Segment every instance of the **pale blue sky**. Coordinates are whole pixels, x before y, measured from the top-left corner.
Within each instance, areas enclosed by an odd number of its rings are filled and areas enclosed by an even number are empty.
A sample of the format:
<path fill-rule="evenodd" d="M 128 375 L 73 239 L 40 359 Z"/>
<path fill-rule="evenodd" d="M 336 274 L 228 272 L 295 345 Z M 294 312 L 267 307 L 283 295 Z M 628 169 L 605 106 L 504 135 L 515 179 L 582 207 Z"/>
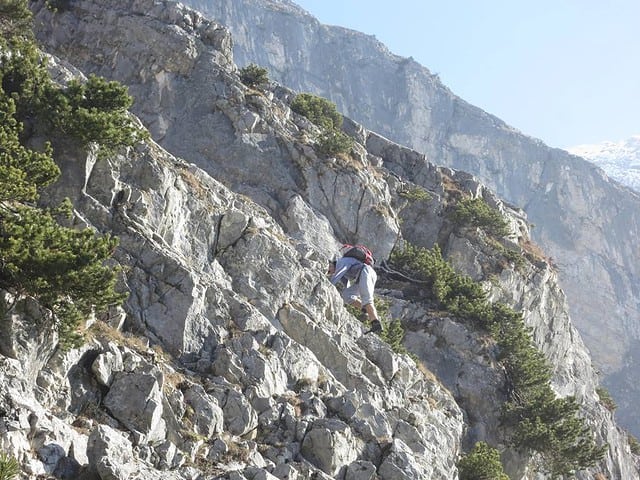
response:
<path fill-rule="evenodd" d="M 565 148 L 576 145 L 623 140 L 640 133 L 640 0 L 362 0 L 293 0 L 323 23 L 342 26 L 373 35 L 396 54 L 413 58 L 434 73 L 458 96 L 494 115 L 526 134 L 540 139 L 550 146 Z"/>

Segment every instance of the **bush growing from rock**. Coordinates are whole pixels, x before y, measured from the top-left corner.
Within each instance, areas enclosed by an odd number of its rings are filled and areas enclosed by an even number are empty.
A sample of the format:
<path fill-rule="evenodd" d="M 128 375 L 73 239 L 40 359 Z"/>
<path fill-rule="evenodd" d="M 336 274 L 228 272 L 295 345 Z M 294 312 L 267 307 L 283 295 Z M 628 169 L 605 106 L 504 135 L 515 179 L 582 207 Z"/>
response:
<path fill-rule="evenodd" d="M 462 457 L 458 464 L 460 480 L 509 480 L 509 477 L 504 473 L 500 458 L 499 452 L 494 448 L 483 442 L 477 442 L 470 453 Z"/>
<path fill-rule="evenodd" d="M 508 225 L 499 211 L 491 207 L 481 198 L 468 198 L 461 201 L 456 205 L 451 217 L 452 221 L 459 227 L 471 226 L 481 228 L 490 235 L 501 237 L 509 234 Z"/>
<path fill-rule="evenodd" d="M 573 397 L 557 398 L 551 387 L 551 368 L 541 351 L 535 347 L 521 314 L 503 304 L 489 302 L 481 285 L 458 273 L 443 258 L 437 245 L 431 250 L 406 244 L 404 249 L 392 252 L 390 260 L 393 266 L 408 273 L 414 279 L 427 285 L 438 307 L 449 311 L 464 320 L 472 322 L 476 326 L 490 332 L 498 345 L 498 358 L 505 367 L 509 381 L 510 398 L 503 406 L 502 419 L 504 424 L 512 429 L 511 445 L 519 451 L 533 451 L 539 454 L 545 462 L 545 467 L 552 476 L 569 475 L 576 470 L 591 467 L 604 456 L 608 445 L 596 446 L 583 419 L 578 416 L 579 406 Z"/>
<path fill-rule="evenodd" d="M 432 249 L 426 249 L 406 244 L 402 250 L 393 250 L 390 261 L 400 269 L 409 272 L 417 280 L 426 284 L 440 307 L 445 309 L 465 319 L 477 322 L 482 328 L 490 319 L 486 294 L 481 285 L 465 275 L 458 274 L 453 268 L 442 256 L 441 250 L 437 245 Z"/>
<path fill-rule="evenodd" d="M 45 4 L 48 9 L 53 12 L 56 13 L 65 11 L 71 8 L 71 0 L 45 0 Z"/>
<path fill-rule="evenodd" d="M 431 199 L 431 196 L 427 190 L 422 187 L 418 186 L 413 186 L 415 187 L 405 189 L 398 191 L 399 196 L 403 197 L 410 201 L 414 202 L 427 201 Z"/>
<path fill-rule="evenodd" d="M 343 120 L 342 116 L 338 111 L 336 105 L 328 100 L 308 93 L 302 93 L 295 97 L 290 106 L 293 111 L 304 116 L 323 130 L 316 142 L 315 149 L 318 153 L 329 156 L 333 156 L 341 154 L 349 154 L 354 144 L 353 139 L 340 130 Z"/>
<path fill-rule="evenodd" d="M 384 327 L 380 335 L 383 340 L 388 343 L 395 353 L 404 354 L 409 353 L 403 343 L 403 340 L 405 335 L 405 331 L 400 320 L 398 319 L 390 319 Z"/>
<path fill-rule="evenodd" d="M 408 353 L 403 341 L 405 335 L 405 331 L 400 320 L 391 318 L 391 316 L 389 312 L 390 302 L 377 297 L 374 300 L 375 305 L 378 316 L 382 321 L 383 329 L 379 334 L 382 340 L 389 344 L 389 345 L 393 351 L 400 354 L 404 354 Z"/>
<path fill-rule="evenodd" d="M 38 190 L 52 183 L 59 175 L 60 171 L 51 156 L 51 149 L 48 144 L 44 152 L 37 152 L 22 145 L 19 137 L 23 126 L 15 118 L 16 109 L 14 101 L 0 91 L 0 146 L 0 182 L 3 187 L 0 191 L 0 202 L 30 202 L 36 200 L 38 195 Z"/>
<path fill-rule="evenodd" d="M 301 93 L 295 97 L 290 106 L 293 111 L 304 116 L 319 127 L 330 130 L 337 130 L 341 128 L 343 119 L 336 106 L 333 102 L 315 95 L 307 93 Z"/>
<path fill-rule="evenodd" d="M 616 411 L 617 406 L 614 400 L 611 396 L 608 390 L 603 387 L 598 387 L 596 390 L 602 404 L 610 411 Z"/>
<path fill-rule="evenodd" d="M 137 127 L 127 112 L 134 100 L 128 95 L 126 87 L 114 81 L 108 81 L 92 74 L 84 84 L 74 78 L 64 90 L 51 86 L 47 90 L 48 102 L 43 106 L 48 119 L 55 129 L 80 141 L 83 148 L 94 142 L 110 151 L 121 146 L 131 146 L 148 137 L 148 133 Z"/>
<path fill-rule="evenodd" d="M 54 208 L 44 208 L 37 205 L 42 189 L 55 181 L 61 173 L 54 160 L 50 141 L 41 152 L 25 146 L 28 135 L 23 134 L 24 121 L 34 125 L 50 121 L 62 131 L 80 140 L 85 145 L 91 142 L 104 142 L 108 148 L 130 145 L 144 134 L 133 126 L 126 110 L 132 103 L 125 89 L 116 83 L 93 77 L 84 84 L 72 81 L 66 89 L 59 89 L 50 78 L 29 30 L 31 15 L 24 0 L 15 0 L 0 6 L 0 28 L 6 35 L 0 40 L 0 288 L 18 296 L 32 296 L 55 314 L 62 347 L 79 343 L 78 326 L 83 319 L 122 301 L 123 296 L 115 291 L 117 270 L 105 265 L 118 242 L 109 236 L 99 237 L 91 229 L 76 229 L 63 226 L 63 217 L 71 217 L 71 204 L 67 201 Z"/>
<path fill-rule="evenodd" d="M 628 442 L 630 449 L 633 454 L 637 456 L 640 455 L 640 443 L 636 437 L 629 433 L 627 433 Z"/>
<path fill-rule="evenodd" d="M 20 472 L 20 468 L 18 463 L 16 459 L 4 453 L 0 452 L 0 480 L 13 480 Z"/>
<path fill-rule="evenodd" d="M 252 63 L 245 67 L 239 70 L 239 72 L 242 83 L 249 87 L 256 88 L 262 88 L 266 86 L 269 82 L 268 71 L 264 68 Z"/>
<path fill-rule="evenodd" d="M 0 209 L 0 254 L 2 262 L 0 268 L 0 287 L 20 295 L 30 295 L 55 313 L 59 321 L 57 326 L 63 346 L 77 345 L 80 338 L 76 334 L 77 326 L 94 311 L 103 312 L 110 306 L 121 302 L 124 298 L 115 291 L 115 271 L 103 264 L 115 248 L 117 241 L 109 236 L 98 237 L 89 229 L 77 230 L 59 225 L 51 211 L 16 204 L 10 209 Z"/>
<path fill-rule="evenodd" d="M 330 156 L 337 155 L 343 153 L 349 153 L 353 147 L 353 139 L 341 131 L 335 130 L 329 130 L 322 133 L 317 142 L 316 149 L 319 153 Z"/>

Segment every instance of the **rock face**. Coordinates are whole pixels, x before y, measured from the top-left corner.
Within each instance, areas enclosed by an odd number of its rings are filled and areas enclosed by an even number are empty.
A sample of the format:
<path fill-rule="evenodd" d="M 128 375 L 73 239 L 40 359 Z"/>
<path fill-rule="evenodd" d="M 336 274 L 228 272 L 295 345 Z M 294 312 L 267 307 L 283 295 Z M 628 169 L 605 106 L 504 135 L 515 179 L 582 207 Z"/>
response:
<path fill-rule="evenodd" d="M 303 257 L 265 210 L 239 194 L 233 193 L 196 167 L 176 159 L 154 145 L 144 146 L 112 158 L 66 157 L 63 167 L 65 180 L 50 191 L 51 199 L 69 191 L 74 178 L 86 186 L 74 198 L 76 209 L 88 223 L 101 231 L 116 232 L 121 242 L 115 257 L 128 268 L 126 283 L 131 292 L 126 308 L 128 329 L 144 332 L 143 340 L 124 337 L 106 328 L 81 350 L 53 354 L 55 342 L 32 332 L 18 356 L 33 359 L 34 379 L 26 375 L 21 359 L 1 358 L 2 445 L 21 461 L 29 478 L 52 473 L 69 462 L 75 475 L 94 475 L 101 479 L 162 478 L 190 479 L 206 473 L 214 478 L 254 478 L 259 473 L 288 471 L 287 478 L 342 475 L 347 469 L 374 468 L 384 462 L 392 468 L 398 460 L 382 448 L 395 438 L 398 423 L 422 433 L 402 457 L 423 478 L 453 478 L 463 429 L 462 411 L 438 380 L 426 378 L 407 355 L 397 356 L 379 337 L 361 337 L 363 326 L 343 309 L 338 292 L 324 277 L 325 262 Z M 8 332 L 19 332 L 18 324 L 34 325 L 28 298 L 17 303 L 14 316 L 3 319 Z M 5 293 L 2 311 L 14 302 Z"/>
<path fill-rule="evenodd" d="M 89 340 L 82 348 L 60 353 L 55 332 L 36 327 L 47 314 L 31 299 L 0 292 L 0 448 L 20 461 L 24 478 L 143 479 L 413 479 L 456 479 L 459 455 L 480 439 L 500 448 L 509 478 L 540 479 L 529 456 L 508 447 L 499 420 L 499 407 L 505 400 L 505 376 L 491 339 L 460 320 L 428 308 L 422 291 L 381 277 L 378 293 L 408 332 L 404 343 L 416 357 L 396 353 L 378 335 L 363 334 L 365 327 L 345 309 L 337 289 L 325 278 L 325 266 L 342 240 L 370 243 L 379 259 L 386 258 L 398 240 L 431 247 L 437 240 L 451 263 L 488 287 L 491 296 L 521 310 L 535 342 L 553 366 L 553 387 L 559 395 L 575 395 L 596 443 L 611 445 L 603 461 L 575 477 L 637 478 L 638 472 L 626 438 L 596 394 L 597 378 L 585 347 L 569 319 L 565 298 L 552 268 L 541 257 L 520 266 L 493 258 L 477 229 L 455 230 L 445 214 L 450 189 L 483 199 L 504 215 L 511 233 L 501 240 L 516 250 L 529 239 L 525 215 L 504 202 L 470 174 L 432 165 L 423 154 L 401 146 L 346 119 L 345 129 L 358 141 L 350 157 L 327 158 L 316 154 L 310 141 L 318 130 L 286 106 L 293 93 L 277 85 L 260 92 L 242 85 L 232 58 L 229 32 L 177 3 L 156 0 L 86 0 L 54 13 L 41 2 L 32 3 L 39 34 L 53 55 L 49 66 L 66 79 L 72 74 L 61 66 L 69 62 L 86 74 L 97 73 L 126 83 L 137 99 L 136 112 L 166 149 L 151 141 L 106 157 L 68 147 L 54 152 L 64 174 L 46 193 L 51 202 L 69 196 L 82 223 L 121 239 L 114 258 L 125 268 L 121 284 L 131 293 L 123 308 L 89 328 Z"/>
<path fill-rule="evenodd" d="M 640 336 L 640 216 L 640 196 L 610 180 L 594 165 L 564 151 L 552 148 L 511 128 L 499 119 L 463 101 L 444 86 L 437 77 L 413 60 L 394 55 L 374 37 L 344 28 L 323 25 L 291 1 L 255 0 L 184 0 L 190 5 L 227 26 L 233 34 L 235 59 L 239 66 L 254 62 L 268 69 L 271 78 L 297 91 L 314 93 L 334 101 L 344 114 L 388 138 L 425 154 L 431 162 L 472 173 L 504 199 L 523 208 L 534 225 L 533 237 L 555 261 L 572 316 L 618 404 L 618 417 L 636 436 L 640 436 L 640 419 L 634 412 L 640 398 L 636 347 Z"/>

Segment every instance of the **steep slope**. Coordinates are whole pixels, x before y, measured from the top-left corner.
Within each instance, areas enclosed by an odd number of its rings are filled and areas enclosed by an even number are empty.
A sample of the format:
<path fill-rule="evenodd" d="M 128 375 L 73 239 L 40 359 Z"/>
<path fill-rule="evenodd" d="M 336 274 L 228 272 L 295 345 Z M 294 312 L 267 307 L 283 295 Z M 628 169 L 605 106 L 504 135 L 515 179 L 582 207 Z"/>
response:
<path fill-rule="evenodd" d="M 535 228 L 532 236 L 556 262 L 572 315 L 619 406 L 618 417 L 632 431 L 640 437 L 640 421 L 634 409 L 640 399 L 640 391 L 634 349 L 640 335 L 640 261 L 639 228 L 640 196 L 610 180 L 592 164 L 559 149 L 552 149 L 512 128 L 497 118 L 467 103 L 455 95 L 425 68 L 412 60 L 394 55 L 373 37 L 343 28 L 323 25 L 290 1 L 256 0 L 184 1 L 227 26 L 234 36 L 234 55 L 239 66 L 254 62 L 268 69 L 273 79 L 295 90 L 312 92 L 333 100 L 344 114 L 388 138 L 426 154 L 430 161 L 472 173 L 509 202 L 523 207 Z"/>
<path fill-rule="evenodd" d="M 624 141 L 616 142 L 604 142 L 600 144 L 588 145 L 580 145 L 570 148 L 568 152 L 586 159 L 602 168 L 609 176 L 624 185 L 631 188 L 637 192 L 640 192 L 640 136 L 636 135 Z"/>
<path fill-rule="evenodd" d="M 370 478 L 377 470 L 379 478 L 454 478 L 463 429 L 462 412 L 448 391 L 433 377 L 426 376 L 407 355 L 397 355 L 377 335 L 362 336 L 364 326 L 344 309 L 339 293 L 325 278 L 326 252 L 286 235 L 264 209 L 241 194 L 234 193 L 194 165 L 176 158 L 151 142 L 110 154 L 82 148 L 62 136 L 53 142 L 63 177 L 46 192 L 45 199 L 54 204 L 65 196 L 72 199 L 78 222 L 121 239 L 114 257 L 123 268 L 122 286 L 130 292 L 123 311 L 87 321 L 89 342 L 79 349 L 61 352 L 47 312 L 31 298 L 0 291 L 0 444 L 3 453 L 19 460 L 22 479 L 51 478 L 107 480 L 215 478 L 241 480 L 260 478 Z M 154 20 L 139 17 L 140 10 L 118 11 L 129 19 L 169 27 L 162 19 L 187 19 L 175 4 L 165 4 Z M 226 85 L 237 90 L 235 106 L 249 116 L 255 106 L 244 98 L 252 95 L 229 70 Z M 298 203 L 299 212 L 290 211 L 292 221 L 322 226 L 322 218 Z M 48 58 L 56 78 L 67 79 L 79 73 L 65 70 L 55 58 Z M 287 121 L 273 137 L 297 127 Z M 31 132 L 30 144 L 42 144 L 39 132 Z M 272 113 L 286 113 L 264 100 Z M 146 13 L 156 1 L 140 4 Z M 334 247 L 335 241 L 330 230 L 326 242 Z M 381 178 L 372 182 L 385 189 Z"/>
<path fill-rule="evenodd" d="M 1 371 L 2 448 L 20 460 L 27 478 L 51 474 L 58 478 L 132 479 L 137 478 L 250 478 L 268 471 L 280 478 L 327 478 L 341 472 L 378 469 L 393 472 L 406 461 L 419 478 L 453 478 L 463 416 L 452 398 L 435 379 L 427 379 L 407 356 L 396 356 L 378 337 L 360 337 L 362 326 L 342 308 L 336 289 L 325 280 L 316 260 L 304 259 L 264 210 L 240 195 L 234 194 L 197 168 L 175 158 L 151 144 L 115 157 L 98 159 L 75 150 L 57 151 L 65 179 L 49 192 L 52 198 L 73 192 L 76 211 L 96 229 L 117 234 L 121 242 L 115 257 L 127 270 L 125 282 L 131 293 L 125 307 L 127 330 L 138 332 L 139 337 L 124 337 L 99 324 L 90 333 L 95 338 L 83 348 L 65 353 L 55 352 L 56 336 L 39 332 L 38 306 L 28 299 L 19 299 L 1 325 L 5 336 Z M 3 312 L 17 299 L 3 291 Z M 115 315 L 107 321 L 118 328 L 125 317 Z"/>
<path fill-rule="evenodd" d="M 400 238 L 430 246 L 437 239 L 450 259 L 478 279 L 500 273 L 491 295 L 522 309 L 536 341 L 554 367 L 553 387 L 561 394 L 576 394 L 597 441 L 612 445 L 604 461 L 580 479 L 601 471 L 615 479 L 637 475 L 627 443 L 595 392 L 597 380 L 588 355 L 571 324 L 552 269 L 541 258 L 521 270 L 479 241 L 474 228 L 469 234 L 453 229 L 446 215 L 451 189 L 485 199 L 511 219 L 511 239 L 504 241 L 517 251 L 528 235 L 523 216 L 506 205 L 468 174 L 435 168 L 424 157 L 348 121 L 346 128 L 360 143 L 349 158 L 325 158 L 315 153 L 309 140 L 318 129 L 287 108 L 292 92 L 276 86 L 259 93 L 240 84 L 231 56 L 229 35 L 224 29 L 169 1 L 88 1 L 56 14 L 36 3 L 37 22 L 56 52 L 88 73 L 98 73 L 125 81 L 138 99 L 137 112 L 163 144 L 201 168 L 182 162 L 153 145 L 110 158 L 98 158 L 75 151 L 57 152 L 64 165 L 64 182 L 50 192 L 51 199 L 70 194 L 83 219 L 102 231 L 112 231 L 122 238 L 118 259 L 128 267 L 126 282 L 133 292 L 126 306 L 126 329 L 138 331 L 171 354 L 181 369 L 176 388 L 159 393 L 165 379 L 152 366 L 157 357 L 143 348 L 149 362 L 124 347 L 101 342 L 83 358 L 54 358 L 37 381 L 47 387 L 45 397 L 17 410 L 22 426 L 16 430 L 23 456 L 43 448 L 27 427 L 30 413 L 50 416 L 35 403 L 62 406 L 61 416 L 81 412 L 104 400 L 109 408 L 90 422 L 91 433 L 74 436 L 74 446 L 89 441 L 89 452 L 102 478 L 127 478 L 115 470 L 134 458 L 159 470 L 169 467 L 174 478 L 188 478 L 196 467 L 234 468 L 247 478 L 330 476 L 397 478 L 454 478 L 460 443 L 483 439 L 504 448 L 507 469 L 516 478 L 534 478 L 529 457 L 508 449 L 497 417 L 506 382 L 492 342 L 463 322 L 430 310 L 410 295 L 412 288 L 382 282 L 392 309 L 414 332 L 406 342 L 441 379 L 423 377 L 408 357 L 396 355 L 374 336 L 361 336 L 362 326 L 343 309 L 336 291 L 323 277 L 325 263 L 339 240 L 363 240 L 375 246 L 378 258 L 385 258 Z M 133 378 L 148 386 L 149 408 L 142 419 L 128 406 L 133 394 L 126 384 Z M 60 386 L 69 380 L 88 394 L 75 402 Z M 407 192 L 419 187 L 430 194 L 411 202 Z M 55 436 L 64 458 L 71 457 L 71 445 Z M 240 445 L 243 456 L 223 459 Z M 455 358 L 456 376 L 445 367 Z M 469 422 L 463 432 L 461 405 Z M 36 386 L 27 381 L 22 387 L 27 393 Z M 185 467 L 184 458 L 202 463 Z M 6 359 L 18 373 L 21 366 Z M 6 393 L 15 402 L 16 389 Z"/>

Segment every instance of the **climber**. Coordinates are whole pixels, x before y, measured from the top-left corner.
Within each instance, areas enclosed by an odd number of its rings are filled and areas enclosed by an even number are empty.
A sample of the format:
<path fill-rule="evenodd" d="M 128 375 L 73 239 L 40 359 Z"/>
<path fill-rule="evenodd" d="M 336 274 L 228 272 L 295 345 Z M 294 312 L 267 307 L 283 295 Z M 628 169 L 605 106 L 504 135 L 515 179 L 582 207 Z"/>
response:
<path fill-rule="evenodd" d="M 368 258 L 356 258 L 352 256 L 352 252 L 347 251 L 337 260 L 330 261 L 327 273 L 330 278 L 331 283 L 335 285 L 339 283 L 343 285 L 342 296 L 345 303 L 349 304 L 365 312 L 372 328 L 365 333 L 378 333 L 383 329 L 378 317 L 374 302 L 374 290 L 377 279 L 377 275 L 372 265 L 373 261 Z M 360 245 L 354 247 L 348 245 L 345 247 L 360 248 Z"/>

